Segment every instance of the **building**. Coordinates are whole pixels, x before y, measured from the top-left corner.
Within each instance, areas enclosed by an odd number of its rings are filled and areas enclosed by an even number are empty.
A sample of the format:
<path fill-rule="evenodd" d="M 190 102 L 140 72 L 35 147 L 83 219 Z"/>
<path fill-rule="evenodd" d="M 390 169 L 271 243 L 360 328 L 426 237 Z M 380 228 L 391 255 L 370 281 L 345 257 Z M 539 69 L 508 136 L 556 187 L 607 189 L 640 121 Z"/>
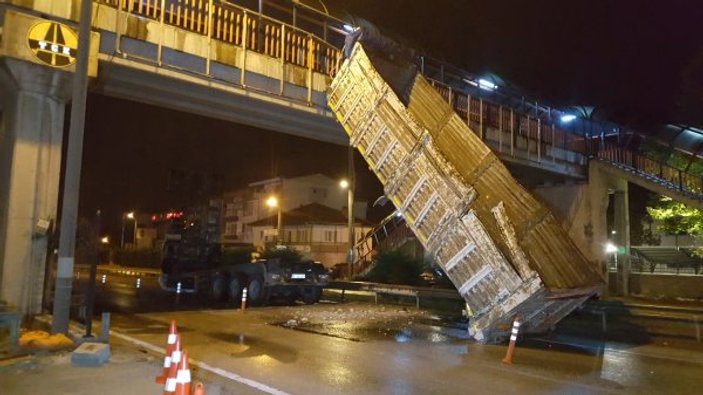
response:
<path fill-rule="evenodd" d="M 304 176 L 291 178 L 283 178 L 279 177 L 255 182 L 242 189 L 223 193 L 222 200 L 222 220 L 221 243 L 226 244 L 255 244 L 254 235 L 248 224 L 267 218 L 275 217 L 278 209 L 267 206 L 266 202 L 269 197 L 274 196 L 278 199 L 281 211 L 286 212 L 313 203 L 317 203 L 340 213 L 347 213 L 347 190 L 339 187 L 339 180 L 320 174 L 313 174 Z M 353 209 L 354 218 L 366 219 L 366 202 L 355 202 Z"/>
<path fill-rule="evenodd" d="M 248 224 L 253 245 L 258 248 L 264 248 L 269 245 L 279 242 L 298 251 L 306 257 L 319 261 L 326 267 L 331 268 L 336 264 L 346 262 L 348 249 L 349 231 L 346 211 L 331 208 L 319 203 L 314 202 L 291 210 L 281 212 L 281 238 L 278 240 L 278 213 Z M 353 224 L 354 240 L 359 240 L 371 230 L 372 226 L 361 219 L 355 217 Z"/>

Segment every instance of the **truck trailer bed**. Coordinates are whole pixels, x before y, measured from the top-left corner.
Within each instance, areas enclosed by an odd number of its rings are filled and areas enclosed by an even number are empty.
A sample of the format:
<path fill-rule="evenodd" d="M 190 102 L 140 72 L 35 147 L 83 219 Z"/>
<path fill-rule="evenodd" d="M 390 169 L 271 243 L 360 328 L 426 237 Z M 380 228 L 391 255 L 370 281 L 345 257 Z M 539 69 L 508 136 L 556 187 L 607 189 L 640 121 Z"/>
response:
<path fill-rule="evenodd" d="M 329 104 L 350 137 L 350 143 L 358 149 L 382 183 L 386 194 L 400 211 L 414 233 L 441 266 L 465 300 L 472 313 L 470 328 L 474 337 L 481 342 L 493 342 L 506 338 L 517 315 L 522 319 L 521 332 L 541 332 L 548 329 L 598 291 L 602 278 L 595 265 L 584 257 L 552 214 L 514 179 L 498 158 L 451 108 L 412 64 L 371 48 L 367 50 L 362 42 L 357 42 L 332 83 L 328 94 Z"/>

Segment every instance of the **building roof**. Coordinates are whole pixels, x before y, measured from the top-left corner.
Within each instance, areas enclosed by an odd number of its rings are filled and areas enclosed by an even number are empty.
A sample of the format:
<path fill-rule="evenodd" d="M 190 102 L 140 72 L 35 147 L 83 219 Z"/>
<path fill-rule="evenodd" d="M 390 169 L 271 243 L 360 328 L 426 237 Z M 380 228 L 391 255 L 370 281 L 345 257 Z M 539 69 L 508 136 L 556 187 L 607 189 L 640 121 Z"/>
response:
<path fill-rule="evenodd" d="M 347 225 L 347 216 L 342 212 L 318 203 L 311 203 L 282 213 L 282 218 L 283 226 L 308 225 L 312 224 L 325 225 Z M 269 226 L 277 223 L 277 215 L 273 215 L 251 223 L 247 226 Z M 353 222 L 357 225 L 371 226 L 368 222 L 355 217 Z"/>

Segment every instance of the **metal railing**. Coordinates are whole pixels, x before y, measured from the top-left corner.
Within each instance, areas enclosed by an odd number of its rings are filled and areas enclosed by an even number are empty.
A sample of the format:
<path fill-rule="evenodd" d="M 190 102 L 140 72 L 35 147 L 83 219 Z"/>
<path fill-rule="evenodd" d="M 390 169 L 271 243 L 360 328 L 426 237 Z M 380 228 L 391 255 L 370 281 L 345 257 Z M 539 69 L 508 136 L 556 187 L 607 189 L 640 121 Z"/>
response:
<path fill-rule="evenodd" d="M 397 230 L 404 225 L 405 221 L 402 217 L 397 215 L 397 212 L 393 212 L 384 219 L 355 244 L 356 258 L 353 266 L 355 267 L 355 274 L 365 274 L 370 267 L 376 254 L 383 249 L 396 247 L 399 242 L 413 236 L 409 228 L 405 227 L 405 232 Z"/>
<path fill-rule="evenodd" d="M 605 144 L 596 152 L 595 157 L 603 161 L 613 163 L 627 168 L 641 175 L 645 175 L 654 176 L 667 186 L 676 190 L 692 194 L 696 194 L 700 196 L 703 191 L 703 177 L 695 175 L 667 164 L 662 161 L 650 157 L 642 153 L 629 150 L 610 144 Z"/>
<path fill-rule="evenodd" d="M 655 275 L 699 275 L 703 276 L 703 263 L 681 262 L 657 263 L 635 254 L 629 255 L 630 263 L 630 273 L 636 274 Z M 618 272 L 618 263 L 610 256 L 607 263 L 609 272 L 614 273 Z"/>
<path fill-rule="evenodd" d="M 594 158 L 633 170 L 640 176 L 657 178 L 660 184 L 672 189 L 693 194 L 698 198 L 703 199 L 703 177 L 672 166 L 663 161 L 611 142 L 617 135 L 602 133 L 592 136 L 586 133 L 580 135 L 559 126 L 552 114 L 553 110 L 535 103 L 522 105 L 524 111 L 489 100 L 479 95 L 472 95 L 467 91 L 455 88 L 451 85 L 426 76 L 429 81 L 460 117 L 466 121 L 483 141 L 489 140 L 489 129 L 497 131 L 498 142 L 495 141 L 495 136 L 491 138 L 493 142 L 498 144 L 498 152 L 515 156 L 518 138 L 528 142 L 519 149 L 526 151 L 527 160 L 540 163 L 547 159 L 555 163 L 557 149 L 578 153 L 587 158 Z M 448 73 L 442 70 L 442 78 L 446 78 Z M 509 134 L 505 141 L 504 134 Z"/>
<path fill-rule="evenodd" d="M 699 195 L 703 193 L 703 178 L 637 152 L 607 141 L 619 136 L 620 128 L 615 124 L 586 121 L 585 127 L 593 129 L 596 124 L 601 131 L 594 134 L 564 129 L 555 117 L 557 113 L 554 109 L 536 102 L 505 95 L 499 100 L 495 93 L 484 94 L 480 89 L 464 89 L 467 73 L 453 66 L 422 57 L 420 61 L 420 70 L 460 117 L 476 130 L 482 140 L 492 139 L 493 143 L 497 143 L 499 152 L 515 156 L 518 149 L 524 152 L 527 160 L 539 163 L 549 160 L 555 163 L 558 159 L 557 150 L 566 151 L 628 167 L 643 175 L 653 176 L 665 182 L 671 188 Z M 240 85 L 246 85 L 246 51 L 252 51 L 278 59 L 282 66 L 294 65 L 308 70 L 308 102 L 311 102 L 313 71 L 333 78 L 342 60 L 341 49 L 322 38 L 295 26 L 246 8 L 225 1 L 213 0 L 95 0 L 126 13 L 207 36 L 209 40 L 218 40 L 244 49 Z M 210 55 L 208 50 L 206 74 L 210 74 Z M 283 94 L 284 84 L 282 77 L 278 94 Z M 158 63 L 162 58 L 162 48 L 159 44 Z M 490 131 L 498 131 L 497 136 Z"/>
<path fill-rule="evenodd" d="M 95 0 L 98 2 L 115 8 L 126 16 L 131 15 L 152 20 L 163 25 L 167 25 L 206 36 L 209 41 L 218 41 L 242 48 L 240 84 L 246 85 L 246 55 L 248 51 L 259 53 L 279 60 L 282 66 L 291 65 L 307 69 L 308 101 L 311 101 L 312 73 L 319 73 L 331 77 L 336 73 L 342 59 L 342 53 L 340 49 L 314 34 L 252 10 L 223 1 L 207 0 Z M 205 74 L 209 75 L 212 60 L 210 44 L 207 51 L 206 68 Z M 163 49 L 162 38 L 158 45 L 157 62 L 161 66 Z M 279 95 L 283 93 L 283 78 L 281 78 Z M 119 42 L 116 50 L 120 52 Z"/>
<path fill-rule="evenodd" d="M 539 163 L 545 160 L 556 161 L 556 149 L 587 154 L 588 140 L 582 136 L 569 132 L 557 127 L 555 123 L 517 111 L 513 108 L 502 105 L 454 88 L 449 85 L 428 77 L 429 81 L 460 117 L 468 123 L 484 141 L 488 139 L 488 129 L 498 130 L 497 139 L 499 153 L 506 152 L 514 156 L 517 149 L 526 150 L 527 159 Z M 528 142 L 527 146 L 518 148 L 518 138 L 522 138 Z M 503 133 L 510 133 L 506 140 Z"/>

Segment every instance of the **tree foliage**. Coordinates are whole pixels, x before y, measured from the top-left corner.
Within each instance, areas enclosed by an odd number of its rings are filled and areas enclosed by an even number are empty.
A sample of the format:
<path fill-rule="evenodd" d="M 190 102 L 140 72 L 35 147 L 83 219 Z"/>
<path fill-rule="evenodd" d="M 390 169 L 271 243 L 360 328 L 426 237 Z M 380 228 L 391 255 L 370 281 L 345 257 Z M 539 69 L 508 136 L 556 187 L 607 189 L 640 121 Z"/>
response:
<path fill-rule="evenodd" d="M 380 252 L 376 259 L 376 264 L 369 274 L 368 279 L 375 282 L 395 284 L 417 285 L 421 282 L 420 275 L 424 269 L 424 265 L 421 260 L 413 258 L 408 254 L 398 250 Z"/>
<path fill-rule="evenodd" d="M 699 235 L 703 234 L 703 211 L 689 207 L 682 203 L 677 202 L 666 196 L 660 196 L 658 200 L 653 206 L 647 207 L 648 214 L 654 219 L 660 221 L 659 229 L 669 234 L 678 235 L 688 234 L 693 235 Z"/>

